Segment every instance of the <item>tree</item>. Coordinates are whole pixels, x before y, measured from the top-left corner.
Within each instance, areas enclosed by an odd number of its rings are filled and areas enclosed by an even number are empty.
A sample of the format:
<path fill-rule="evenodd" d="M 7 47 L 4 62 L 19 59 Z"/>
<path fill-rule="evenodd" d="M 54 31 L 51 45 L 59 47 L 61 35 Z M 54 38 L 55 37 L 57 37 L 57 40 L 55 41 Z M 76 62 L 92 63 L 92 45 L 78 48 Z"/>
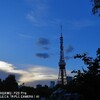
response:
<path fill-rule="evenodd" d="M 40 98 L 43 97 L 47 98 L 45 99 L 47 100 L 50 96 L 52 92 L 52 88 L 51 90 L 46 84 L 45 86 L 39 87 L 36 88 L 36 94 L 40 96 Z"/>
<path fill-rule="evenodd" d="M 3 82 L 4 90 L 9 91 L 13 91 L 18 90 L 18 83 L 16 82 L 15 75 L 9 75 Z"/>
<path fill-rule="evenodd" d="M 98 14 L 100 17 L 100 11 L 99 13 L 100 7 L 100 0 L 90 0 L 93 2 L 93 6 L 92 10 L 93 14 Z"/>
<path fill-rule="evenodd" d="M 88 70 L 88 72 L 86 72 L 92 75 L 100 75 L 100 49 L 99 47 L 96 53 L 96 58 L 94 60 L 93 57 L 88 57 L 86 53 L 85 55 L 85 53 L 81 55 L 82 54 L 76 54 L 78 55 L 74 56 L 74 58 L 78 58 L 82 59 L 87 66 Z"/>
<path fill-rule="evenodd" d="M 88 70 L 84 70 L 83 68 L 83 72 L 79 71 L 76 71 L 77 74 L 75 79 L 73 81 L 74 86 L 78 87 L 76 88 L 76 92 L 77 91 L 83 94 L 84 96 L 84 100 L 96 100 L 96 98 L 100 98 L 100 49 L 99 47 L 96 53 L 96 58 L 86 56 L 88 55 L 86 54 L 78 54 L 74 57 L 75 59 L 78 58 L 82 59 L 87 66 Z"/>
<path fill-rule="evenodd" d="M 3 89 L 3 84 L 1 78 L 0 80 L 0 91 L 4 90 Z"/>

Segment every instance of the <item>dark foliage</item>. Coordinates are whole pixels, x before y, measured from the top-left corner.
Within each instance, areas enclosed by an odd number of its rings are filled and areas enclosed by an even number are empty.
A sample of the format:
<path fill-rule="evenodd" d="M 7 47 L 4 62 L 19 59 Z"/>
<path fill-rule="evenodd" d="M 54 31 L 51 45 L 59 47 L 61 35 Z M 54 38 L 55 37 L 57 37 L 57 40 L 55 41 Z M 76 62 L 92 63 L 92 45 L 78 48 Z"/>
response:
<path fill-rule="evenodd" d="M 0 78 L 0 91 L 17 91 L 18 89 L 18 83 L 16 82 L 15 75 L 9 75 L 6 79 L 2 81 Z"/>
<path fill-rule="evenodd" d="M 93 6 L 92 10 L 93 14 L 98 14 L 100 17 L 100 0 L 90 0 L 93 2 Z"/>
<path fill-rule="evenodd" d="M 15 75 L 9 75 L 5 80 L 1 80 L 0 78 L 0 92 L 21 92 L 19 93 L 24 92 L 22 93 L 26 92 L 28 94 L 26 95 L 31 95 L 37 100 L 36 97 L 38 94 L 39 98 L 44 97 L 48 99 L 49 99 L 50 96 L 53 90 L 54 89 L 52 89 L 45 85 L 45 86 L 38 87 L 36 88 L 28 86 L 25 86 L 24 82 L 23 84 L 19 86 L 17 82 L 16 83 Z M 29 100 L 31 100 L 30 98 Z"/>
<path fill-rule="evenodd" d="M 84 98 L 84 100 L 97 100 L 97 98 L 100 98 L 100 49 L 99 47 L 96 53 L 96 58 L 88 57 L 87 54 L 78 54 L 74 57 L 75 59 L 78 58 L 82 59 L 87 66 L 88 70 L 84 70 L 84 68 L 82 73 L 80 70 L 74 72 L 78 73 L 77 74 L 74 79 L 70 84 L 71 86 L 69 87 L 73 87 L 72 90 L 72 91 L 76 92 L 75 91 L 80 93 L 83 94 Z"/>

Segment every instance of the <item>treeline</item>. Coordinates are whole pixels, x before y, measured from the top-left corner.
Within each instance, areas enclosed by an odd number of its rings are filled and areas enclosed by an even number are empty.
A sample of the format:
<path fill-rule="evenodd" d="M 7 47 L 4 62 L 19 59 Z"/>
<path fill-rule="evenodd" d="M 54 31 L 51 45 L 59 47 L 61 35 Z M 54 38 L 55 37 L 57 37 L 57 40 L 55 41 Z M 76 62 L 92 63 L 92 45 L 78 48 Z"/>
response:
<path fill-rule="evenodd" d="M 34 98 L 36 98 L 36 96 L 40 96 L 37 98 L 46 97 L 44 98 L 49 98 L 53 90 L 54 89 L 49 88 L 47 85 L 43 86 L 40 85 L 39 87 L 37 86 L 36 88 L 28 86 L 23 85 L 25 84 L 19 85 L 18 84 L 15 78 L 15 75 L 8 75 L 8 76 L 5 80 L 1 80 L 0 78 L 0 92 L 8 92 L 6 91 L 11 92 L 26 92 L 28 96 L 29 95 L 33 95 Z"/>

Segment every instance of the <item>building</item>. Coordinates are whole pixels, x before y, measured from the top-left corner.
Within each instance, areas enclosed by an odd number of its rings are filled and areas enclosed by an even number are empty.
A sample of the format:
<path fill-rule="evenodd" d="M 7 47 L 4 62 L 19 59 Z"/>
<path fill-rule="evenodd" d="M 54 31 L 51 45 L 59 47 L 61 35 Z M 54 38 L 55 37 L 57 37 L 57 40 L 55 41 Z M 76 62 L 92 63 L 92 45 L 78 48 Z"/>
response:
<path fill-rule="evenodd" d="M 55 81 L 50 81 L 50 88 L 53 88 L 55 85 Z"/>

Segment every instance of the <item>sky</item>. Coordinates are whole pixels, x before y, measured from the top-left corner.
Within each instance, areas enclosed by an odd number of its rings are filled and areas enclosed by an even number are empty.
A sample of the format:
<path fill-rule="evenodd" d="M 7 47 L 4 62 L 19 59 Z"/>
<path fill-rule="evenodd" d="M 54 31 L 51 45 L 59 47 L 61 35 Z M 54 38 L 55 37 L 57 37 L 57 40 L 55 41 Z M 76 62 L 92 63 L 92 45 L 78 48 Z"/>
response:
<path fill-rule="evenodd" d="M 86 67 L 82 61 L 74 59 L 73 56 L 78 53 L 83 54 L 81 53 L 86 53 L 90 56 L 91 56 L 95 57 L 96 51 L 100 46 L 100 17 L 97 16 L 92 14 L 92 2 L 90 2 L 90 0 L 56 0 L 0 0 L 0 77 L 1 79 L 5 79 L 9 74 L 13 74 L 16 75 L 17 82 L 21 83 L 25 83 L 25 85 L 29 85 L 33 86 L 37 84 L 49 84 L 51 80 L 53 80 L 57 81 L 58 76 L 59 68 L 58 64 L 60 55 L 60 39 L 59 41 L 61 30 L 60 26 L 62 25 L 62 32 L 64 40 L 64 54 L 66 63 L 66 67 L 67 75 L 69 76 L 73 76 L 71 73 L 72 70 L 81 70 L 82 68 L 86 69 Z"/>

